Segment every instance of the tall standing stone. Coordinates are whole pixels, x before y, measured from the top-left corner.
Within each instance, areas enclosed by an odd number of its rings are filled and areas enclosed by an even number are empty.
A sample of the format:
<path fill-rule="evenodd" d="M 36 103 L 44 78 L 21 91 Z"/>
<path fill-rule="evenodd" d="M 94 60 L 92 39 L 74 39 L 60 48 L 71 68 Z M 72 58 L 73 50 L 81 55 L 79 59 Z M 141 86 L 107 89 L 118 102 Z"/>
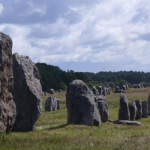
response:
<path fill-rule="evenodd" d="M 150 94 L 149 94 L 148 98 L 147 102 L 148 100 L 148 115 L 150 115 Z"/>
<path fill-rule="evenodd" d="M 135 103 L 137 108 L 136 115 L 136 119 L 141 119 L 142 115 L 142 103 L 140 99 L 138 100 L 134 100 Z"/>
<path fill-rule="evenodd" d="M 109 118 L 108 111 L 108 105 L 106 97 L 104 95 L 100 95 L 96 97 L 98 107 L 102 122 L 104 122 L 108 121 L 108 116 Z"/>
<path fill-rule="evenodd" d="M 106 96 L 107 94 L 106 87 L 103 87 L 102 95 Z"/>
<path fill-rule="evenodd" d="M 98 87 L 99 95 L 102 95 L 102 86 L 100 86 Z"/>
<path fill-rule="evenodd" d="M 17 54 L 14 54 L 13 57 L 13 64 L 14 82 L 13 93 L 15 104 L 16 102 L 17 113 L 16 122 L 15 122 L 13 130 L 18 131 L 31 131 L 34 129 L 34 125 L 37 120 L 41 114 L 42 108 L 42 97 L 41 99 L 42 92 L 42 88 L 40 82 L 40 75 L 38 70 L 35 65 L 28 56 L 21 56 Z"/>
<path fill-rule="evenodd" d="M 7 35 L 4 34 L 0 32 L 0 132 L 4 132 L 8 133 L 9 131 L 12 127 L 15 121 L 16 115 L 16 108 L 15 103 L 14 103 L 12 94 L 13 80 L 12 62 L 12 42 L 11 38 Z"/>
<path fill-rule="evenodd" d="M 130 119 L 132 121 L 134 121 L 136 117 L 136 113 L 137 109 L 136 105 L 134 101 L 132 101 L 129 105 Z"/>
<path fill-rule="evenodd" d="M 98 89 L 94 86 L 93 85 L 92 91 L 94 95 L 99 95 L 99 93 Z"/>
<path fill-rule="evenodd" d="M 126 96 L 122 93 L 120 95 L 120 104 L 119 115 L 118 119 L 121 120 L 130 120 L 130 115 L 128 105 L 128 101 Z"/>
<path fill-rule="evenodd" d="M 148 118 L 148 114 L 147 105 L 147 101 L 142 101 L 142 118 Z"/>
<path fill-rule="evenodd" d="M 70 124 L 77 124 L 94 125 L 99 126 L 101 123 L 100 115 L 96 104 L 96 98 L 94 94 L 91 94 L 91 92 L 87 85 L 81 80 L 73 80 L 69 85 L 67 91 L 66 98 L 66 102 L 68 113 L 67 123 Z"/>

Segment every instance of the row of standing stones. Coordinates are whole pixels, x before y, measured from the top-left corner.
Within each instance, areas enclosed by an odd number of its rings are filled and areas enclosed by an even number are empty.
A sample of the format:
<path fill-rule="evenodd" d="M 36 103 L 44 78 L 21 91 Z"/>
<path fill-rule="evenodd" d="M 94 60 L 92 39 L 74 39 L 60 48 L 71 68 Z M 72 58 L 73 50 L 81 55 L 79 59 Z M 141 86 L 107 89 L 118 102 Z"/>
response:
<path fill-rule="evenodd" d="M 11 38 L 7 35 L 0 33 L 0 113 L 0 131 L 8 133 L 11 127 L 13 131 L 33 131 L 35 123 L 41 114 L 42 108 L 42 99 L 41 97 L 43 93 L 42 88 L 40 82 L 40 75 L 35 65 L 28 56 L 21 56 L 17 54 L 12 55 L 12 42 Z M 105 95 L 111 93 L 111 88 L 105 88 L 99 87 L 98 90 L 93 86 L 93 93 L 84 82 L 80 80 L 73 80 L 69 85 L 67 90 L 66 99 L 66 104 L 68 112 L 67 123 L 70 124 L 78 124 L 95 125 L 97 126 L 104 122 L 108 121 L 108 103 Z M 120 97 L 120 101 L 119 120 L 129 120 L 140 119 L 139 114 L 146 116 L 147 103 L 143 102 L 141 106 L 140 100 L 134 100 L 128 107 L 126 96 L 121 93 Z M 60 103 L 57 98 L 49 97 L 45 104 L 45 110 L 52 111 L 60 108 Z M 150 99 L 149 101 L 149 107 L 150 105 Z M 150 109 L 148 113 L 150 114 Z M 55 104 L 52 106 L 51 104 Z M 54 93 L 54 91 L 51 92 Z"/>

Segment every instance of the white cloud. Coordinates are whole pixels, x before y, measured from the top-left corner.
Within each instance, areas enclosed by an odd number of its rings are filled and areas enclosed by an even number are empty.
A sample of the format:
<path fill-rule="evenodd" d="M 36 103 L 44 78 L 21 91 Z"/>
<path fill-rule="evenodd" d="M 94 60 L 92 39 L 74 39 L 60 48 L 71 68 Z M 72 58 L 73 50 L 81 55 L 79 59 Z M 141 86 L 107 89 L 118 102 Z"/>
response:
<path fill-rule="evenodd" d="M 99 2 L 93 5 L 75 5 L 70 2 L 62 7 L 64 14 L 56 16 L 54 10 L 55 21 L 52 22 L 47 19 L 49 15 L 49 9 L 46 4 L 42 5 L 41 4 L 33 1 L 29 3 L 29 7 L 25 13 L 25 17 L 31 16 L 36 13 L 40 14 L 40 17 L 44 20 L 42 17 L 45 17 L 45 21 L 41 22 L 41 21 L 34 23 L 34 17 L 32 24 L 9 24 L 9 23 L 0 25 L 0 29 L 11 36 L 14 42 L 13 52 L 17 52 L 21 54 L 28 55 L 35 61 L 37 61 L 55 64 L 55 63 L 68 62 L 79 62 L 77 63 L 86 62 L 96 62 L 102 64 L 107 64 L 108 68 L 114 70 L 118 69 L 135 70 L 140 70 L 144 69 L 144 71 L 149 70 L 148 65 L 150 61 L 148 57 L 150 54 L 150 34 L 147 33 L 150 31 L 150 4 L 148 0 L 143 1 L 141 0 L 120 0 L 122 1 L 114 0 L 108 0 Z M 72 18 L 77 21 L 68 21 Z M 0 10 L 2 10 L 3 6 L 1 3 Z M 67 10 L 66 5 L 69 5 Z M 99 71 L 100 67 L 96 69 Z M 59 3 L 57 0 L 57 6 Z"/>

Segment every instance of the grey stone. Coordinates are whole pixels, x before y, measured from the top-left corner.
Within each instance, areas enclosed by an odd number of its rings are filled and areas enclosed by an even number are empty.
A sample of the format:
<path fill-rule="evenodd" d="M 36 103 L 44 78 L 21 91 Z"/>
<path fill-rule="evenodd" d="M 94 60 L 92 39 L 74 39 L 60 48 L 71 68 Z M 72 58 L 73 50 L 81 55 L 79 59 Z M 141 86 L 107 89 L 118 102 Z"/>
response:
<path fill-rule="evenodd" d="M 44 96 L 47 96 L 47 94 L 48 93 L 44 92 Z"/>
<path fill-rule="evenodd" d="M 69 85 L 67 91 L 66 98 L 66 102 L 68 113 L 67 123 L 70 124 L 79 124 L 92 125 L 99 126 L 101 123 L 100 115 L 96 104 L 96 97 L 93 93 L 92 95 L 91 92 L 87 85 L 81 80 L 73 80 Z"/>
<path fill-rule="evenodd" d="M 134 100 L 135 103 L 137 108 L 136 115 L 136 119 L 141 119 L 142 115 L 142 103 L 140 99 L 138 100 Z"/>
<path fill-rule="evenodd" d="M 138 83 L 137 88 L 141 88 L 141 84 L 139 84 Z"/>
<path fill-rule="evenodd" d="M 62 91 L 62 89 L 59 89 L 59 93 L 63 92 Z"/>
<path fill-rule="evenodd" d="M 40 116 L 41 115 L 42 107 L 42 87 L 40 81 L 40 75 L 38 70 L 35 65 L 32 61 L 28 56 L 23 56 L 16 54 L 14 54 L 13 57 L 13 63 L 14 83 L 13 92 L 14 100 L 16 105 L 17 111 L 17 115 L 15 123 L 13 129 L 15 131 L 30 131 L 34 130 L 34 127 L 35 123 Z"/>
<path fill-rule="evenodd" d="M 98 89 L 94 86 L 93 85 L 92 91 L 94 95 L 99 95 L 99 93 Z"/>
<path fill-rule="evenodd" d="M 100 95 L 96 97 L 98 107 L 102 122 L 104 122 L 108 121 L 108 116 L 109 118 L 108 111 L 108 105 L 106 97 L 104 95 Z"/>
<path fill-rule="evenodd" d="M 119 91 L 120 89 L 119 85 L 118 87 L 117 85 L 115 88 L 115 91 Z"/>
<path fill-rule="evenodd" d="M 148 118 L 148 112 L 147 105 L 147 101 L 142 101 L 142 118 Z"/>
<path fill-rule="evenodd" d="M 123 86 L 123 90 L 126 90 L 126 86 L 124 84 Z"/>
<path fill-rule="evenodd" d="M 126 125 L 141 125 L 141 123 L 136 121 L 122 120 L 117 120 L 112 122 L 115 124 L 119 124 Z"/>
<path fill-rule="evenodd" d="M 148 115 L 150 115 L 150 94 L 149 94 L 148 98 L 147 102 L 148 100 Z"/>
<path fill-rule="evenodd" d="M 106 96 L 107 94 L 106 87 L 103 87 L 102 95 Z"/>
<path fill-rule="evenodd" d="M 0 132 L 2 132 L 9 133 L 9 132 L 13 125 L 15 121 L 16 117 L 16 106 L 13 100 L 12 92 L 13 84 L 13 78 L 12 61 L 12 42 L 11 38 L 7 35 L 0 32 Z"/>
<path fill-rule="evenodd" d="M 99 95 L 102 95 L 102 86 L 100 86 L 98 87 Z"/>
<path fill-rule="evenodd" d="M 133 84 L 134 88 L 138 88 L 138 85 L 137 84 Z"/>
<path fill-rule="evenodd" d="M 54 89 L 50 89 L 50 94 L 54 94 Z"/>
<path fill-rule="evenodd" d="M 50 96 L 46 101 L 45 104 L 45 111 L 53 111 L 61 109 L 60 108 L 60 104 L 59 100 L 55 97 Z"/>
<path fill-rule="evenodd" d="M 136 117 L 136 113 L 137 109 L 136 105 L 134 101 L 132 101 L 129 105 L 130 119 L 130 120 L 134 121 Z"/>
<path fill-rule="evenodd" d="M 125 83 L 126 89 L 128 89 L 129 88 L 127 83 Z"/>
<path fill-rule="evenodd" d="M 128 101 L 126 96 L 122 93 L 120 95 L 120 102 L 119 115 L 118 119 L 119 118 L 118 120 L 130 120 L 130 115 L 128 105 Z"/>
<path fill-rule="evenodd" d="M 57 101 L 57 110 L 60 110 L 61 108 L 60 104 L 60 100 L 58 98 Z"/>
<path fill-rule="evenodd" d="M 111 94 L 111 90 L 112 90 L 110 86 L 108 89 L 108 94 Z"/>

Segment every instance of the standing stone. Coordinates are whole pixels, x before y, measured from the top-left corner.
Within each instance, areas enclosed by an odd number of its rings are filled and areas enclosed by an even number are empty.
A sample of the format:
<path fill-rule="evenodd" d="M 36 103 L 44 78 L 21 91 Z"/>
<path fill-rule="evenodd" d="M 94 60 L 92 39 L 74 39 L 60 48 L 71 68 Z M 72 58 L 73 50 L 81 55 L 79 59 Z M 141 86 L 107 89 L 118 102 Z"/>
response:
<path fill-rule="evenodd" d="M 99 95 L 102 95 L 102 86 L 100 86 L 98 87 Z"/>
<path fill-rule="evenodd" d="M 108 94 L 111 94 L 111 87 L 109 87 L 108 90 Z"/>
<path fill-rule="evenodd" d="M 57 110 L 60 110 L 61 109 L 60 105 L 60 101 L 61 100 L 57 99 Z"/>
<path fill-rule="evenodd" d="M 62 89 L 59 89 L 59 93 L 63 92 L 62 91 Z"/>
<path fill-rule="evenodd" d="M 126 89 L 128 89 L 128 85 L 129 84 L 125 83 Z"/>
<path fill-rule="evenodd" d="M 13 83 L 13 79 L 12 62 L 12 42 L 11 38 L 7 35 L 4 34 L 0 32 L 0 132 L 4 132 L 9 133 L 9 132 L 13 125 L 15 121 L 16 115 L 16 106 L 13 100 L 12 91 Z"/>
<path fill-rule="evenodd" d="M 150 115 L 150 94 L 149 94 L 148 98 L 147 102 L 148 100 L 148 115 Z"/>
<path fill-rule="evenodd" d="M 100 95 L 96 97 L 97 102 L 99 111 L 101 118 L 102 122 L 104 122 L 108 121 L 108 105 L 106 97 L 102 95 Z"/>
<path fill-rule="evenodd" d="M 137 88 L 141 88 L 141 85 L 139 84 L 138 83 Z"/>
<path fill-rule="evenodd" d="M 16 102 L 17 114 L 16 121 L 13 128 L 14 131 L 30 131 L 34 130 L 34 125 L 37 120 L 41 114 L 42 108 L 42 97 L 41 99 L 42 92 L 42 88 L 40 82 L 40 75 L 38 70 L 35 65 L 28 56 L 21 56 L 17 54 L 14 54 L 13 57 L 13 64 L 14 82 L 13 93 L 15 104 Z"/>
<path fill-rule="evenodd" d="M 134 88 L 137 88 L 138 87 L 137 84 L 133 84 Z"/>
<path fill-rule="evenodd" d="M 128 101 L 126 96 L 122 93 L 120 95 L 120 104 L 119 115 L 118 119 L 119 117 L 119 120 L 130 120 L 130 115 L 128 105 Z"/>
<path fill-rule="evenodd" d="M 70 124 L 79 124 L 94 125 L 99 126 L 101 123 L 100 115 L 96 104 L 96 98 L 94 94 L 91 94 L 91 92 L 87 85 L 81 80 L 73 80 L 69 85 L 67 91 L 66 98 L 66 102 L 68 113 L 67 123 Z"/>
<path fill-rule="evenodd" d="M 54 94 L 54 89 L 50 89 L 50 94 Z"/>
<path fill-rule="evenodd" d="M 115 88 L 116 91 L 119 91 L 120 89 L 119 85 L 118 87 L 117 85 Z"/>
<path fill-rule="evenodd" d="M 136 105 L 134 101 L 132 101 L 129 105 L 130 119 L 132 121 L 134 121 L 136 117 L 136 113 L 137 109 Z"/>
<path fill-rule="evenodd" d="M 106 87 L 104 87 L 103 90 L 102 95 L 106 96 L 107 94 Z"/>
<path fill-rule="evenodd" d="M 147 101 L 142 101 L 142 118 L 148 118 L 148 114 L 147 105 Z"/>
<path fill-rule="evenodd" d="M 134 100 L 135 103 L 137 108 L 136 115 L 136 119 L 141 119 L 142 115 L 142 103 L 140 99 L 138 100 Z"/>
<path fill-rule="evenodd" d="M 54 111 L 58 109 L 60 109 L 60 104 L 58 99 L 54 97 L 51 97 L 51 96 L 46 100 L 45 105 L 45 111 Z"/>
<path fill-rule="evenodd" d="M 126 86 L 124 85 L 123 85 L 123 90 L 127 91 L 126 90 Z"/>
<path fill-rule="evenodd" d="M 94 86 L 93 85 L 92 91 L 94 95 L 99 95 L 99 93 L 98 89 Z"/>
<path fill-rule="evenodd" d="M 47 96 L 47 94 L 48 93 L 44 92 L 44 96 Z"/>

